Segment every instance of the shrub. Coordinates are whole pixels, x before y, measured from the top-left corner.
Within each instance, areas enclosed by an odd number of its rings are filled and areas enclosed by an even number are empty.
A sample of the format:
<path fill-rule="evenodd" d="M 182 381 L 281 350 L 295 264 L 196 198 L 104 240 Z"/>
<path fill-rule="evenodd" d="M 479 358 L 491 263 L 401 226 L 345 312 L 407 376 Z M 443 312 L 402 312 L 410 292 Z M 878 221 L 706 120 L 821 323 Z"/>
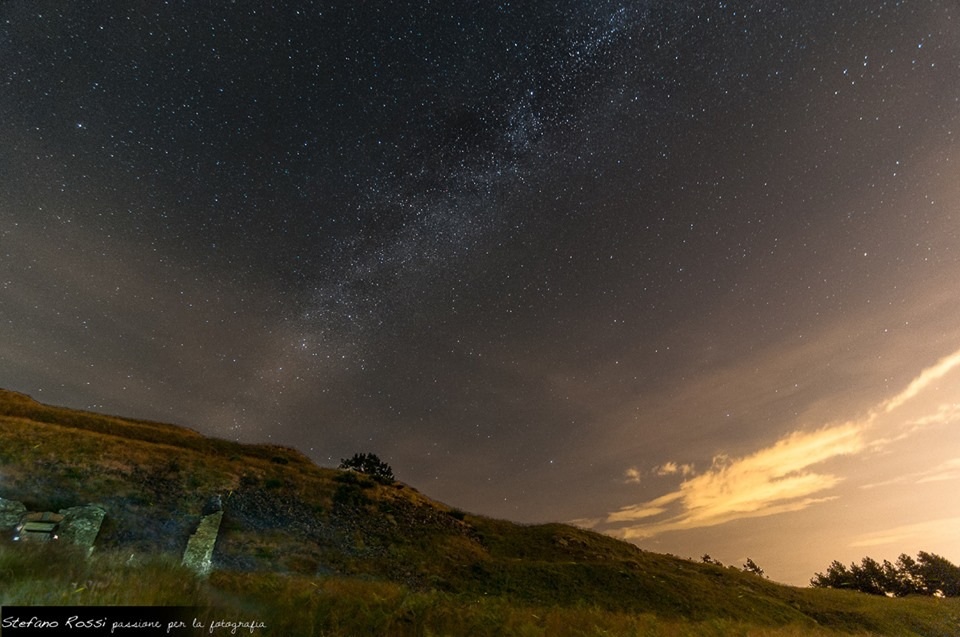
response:
<path fill-rule="evenodd" d="M 395 478 L 391 467 L 380 459 L 376 454 L 370 453 L 358 453 L 349 459 L 341 459 L 339 467 L 342 470 L 351 470 L 371 476 L 379 482 L 384 483 L 389 483 L 394 482 Z"/>

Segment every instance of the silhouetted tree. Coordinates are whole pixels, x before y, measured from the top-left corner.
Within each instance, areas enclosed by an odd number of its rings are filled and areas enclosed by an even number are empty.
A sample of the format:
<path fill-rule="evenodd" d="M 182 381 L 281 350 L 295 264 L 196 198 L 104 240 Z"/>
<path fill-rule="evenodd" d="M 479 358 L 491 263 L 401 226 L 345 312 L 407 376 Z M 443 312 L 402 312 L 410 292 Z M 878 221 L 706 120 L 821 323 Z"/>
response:
<path fill-rule="evenodd" d="M 853 587 L 857 590 L 870 594 L 879 595 L 885 595 L 887 591 L 894 588 L 893 582 L 888 582 L 883 567 L 873 559 L 865 556 L 861 561 L 860 565 L 852 564 L 850 570 L 853 581 Z"/>
<path fill-rule="evenodd" d="M 827 569 L 826 573 L 816 573 L 811 580 L 811 586 L 819 588 L 854 589 L 854 581 L 852 575 L 845 565 L 838 561 L 834 560 Z"/>
<path fill-rule="evenodd" d="M 916 561 L 908 555 L 902 554 L 898 557 L 896 565 L 884 560 L 884 569 L 889 587 L 887 591 L 897 597 L 904 597 L 909 595 L 926 594 L 924 583 L 919 574 Z"/>
<path fill-rule="evenodd" d="M 380 482 L 387 483 L 395 480 L 392 468 L 375 454 L 371 453 L 358 453 L 349 459 L 341 459 L 339 468 L 343 470 L 351 470 L 368 475 Z"/>
<path fill-rule="evenodd" d="M 745 572 L 752 573 L 760 577 L 765 577 L 764 570 L 758 565 L 750 558 L 747 558 L 746 562 L 741 569 Z"/>
<path fill-rule="evenodd" d="M 960 568 L 938 555 L 920 551 L 917 556 L 917 565 L 916 570 L 926 589 L 926 593 L 930 595 L 939 593 L 946 597 L 955 597 L 960 596 Z"/>
<path fill-rule="evenodd" d="M 920 551 L 916 560 L 902 553 L 895 564 L 885 560 L 882 565 L 867 556 L 858 564 L 854 563 L 848 568 L 837 561 L 832 562 L 825 573 L 816 573 L 811 580 L 811 586 L 822 588 L 846 588 L 876 595 L 892 595 L 900 597 L 911 595 L 942 595 L 948 597 L 960 596 L 960 568 L 940 556 Z"/>

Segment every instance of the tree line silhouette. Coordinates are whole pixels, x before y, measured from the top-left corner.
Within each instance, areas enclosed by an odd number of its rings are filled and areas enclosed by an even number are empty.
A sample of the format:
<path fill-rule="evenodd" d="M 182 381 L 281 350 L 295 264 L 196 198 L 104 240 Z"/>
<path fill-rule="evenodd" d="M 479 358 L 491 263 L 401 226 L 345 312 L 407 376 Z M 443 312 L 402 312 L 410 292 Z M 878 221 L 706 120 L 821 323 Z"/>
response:
<path fill-rule="evenodd" d="M 817 588 L 833 588 L 855 590 L 871 594 L 901 597 L 909 595 L 921 595 L 951 597 L 960 596 L 960 568 L 942 556 L 920 551 L 915 559 L 906 554 L 901 554 L 895 564 L 885 560 L 881 563 L 869 557 L 864 557 L 859 564 L 853 563 L 848 567 L 838 561 L 833 561 L 824 573 L 816 573 L 809 584 Z"/>

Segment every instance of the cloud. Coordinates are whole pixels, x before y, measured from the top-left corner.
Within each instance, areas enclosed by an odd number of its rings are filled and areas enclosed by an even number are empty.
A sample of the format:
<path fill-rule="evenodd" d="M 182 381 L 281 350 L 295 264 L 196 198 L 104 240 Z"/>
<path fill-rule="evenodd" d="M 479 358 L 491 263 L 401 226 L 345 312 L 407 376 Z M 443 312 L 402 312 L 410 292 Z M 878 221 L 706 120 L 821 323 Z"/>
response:
<path fill-rule="evenodd" d="M 618 511 L 609 515 L 606 519 L 607 522 L 615 522 L 634 521 L 645 518 L 657 516 L 667 511 L 666 505 L 667 505 L 681 498 L 683 494 L 677 493 L 671 493 L 641 505 L 625 507 Z"/>
<path fill-rule="evenodd" d="M 882 409 L 886 414 L 891 412 L 913 398 L 935 381 L 940 379 L 960 364 L 960 350 L 957 351 L 941 359 L 934 365 L 924 370 L 909 384 L 907 388 L 883 404 Z"/>
<path fill-rule="evenodd" d="M 685 477 L 695 473 L 694 465 L 690 464 L 682 464 L 670 461 L 652 468 L 652 472 L 656 475 L 662 477 L 666 476 L 681 475 Z M 624 482 L 628 484 L 640 484 L 643 472 L 636 467 L 630 467 L 624 471 Z"/>
<path fill-rule="evenodd" d="M 960 517 L 952 517 L 925 521 L 907 525 L 902 525 L 879 531 L 867 533 L 859 536 L 849 545 L 853 547 L 868 547 L 889 545 L 898 547 L 913 541 L 921 540 L 925 542 L 934 541 L 945 539 L 949 540 L 960 535 Z"/>
<path fill-rule="evenodd" d="M 642 504 L 624 507 L 608 515 L 605 524 L 614 525 L 644 521 L 667 513 L 667 518 L 644 525 L 620 529 L 620 533 L 628 538 L 648 537 L 669 530 L 710 526 L 745 517 L 755 517 L 801 509 L 826 499 L 810 497 L 834 486 L 842 479 L 834 475 L 812 472 L 808 468 L 837 456 L 858 452 L 863 449 L 862 425 L 848 423 L 808 433 L 795 432 L 771 446 L 739 459 L 717 456 L 710 471 L 683 481 L 678 490 Z M 681 473 L 679 465 L 667 462 L 665 475 Z"/>
<path fill-rule="evenodd" d="M 708 527 L 739 519 L 760 517 L 801 510 L 838 497 L 826 493 L 844 481 L 846 477 L 818 468 L 828 462 L 841 457 L 876 451 L 921 429 L 955 420 L 960 416 L 960 405 L 942 404 L 933 412 L 898 425 L 898 436 L 878 438 L 880 419 L 912 400 L 960 365 L 960 349 L 922 371 L 901 392 L 881 402 L 862 418 L 840 424 L 824 426 L 813 431 L 794 431 L 769 446 L 739 458 L 716 455 L 710 469 L 696 476 L 692 466 L 669 461 L 653 469 L 659 476 L 682 475 L 686 478 L 676 490 L 646 502 L 623 507 L 609 514 L 600 526 L 627 539 L 648 538 L 667 531 Z M 960 460 L 952 460 L 910 477 L 917 483 L 960 478 Z"/>
<path fill-rule="evenodd" d="M 577 519 L 568 520 L 567 523 L 572 526 L 588 529 L 595 527 L 603 521 L 599 518 L 579 518 Z"/>
<path fill-rule="evenodd" d="M 898 425 L 893 435 L 876 438 L 869 444 L 874 451 L 880 451 L 899 441 L 906 439 L 924 429 L 950 424 L 960 419 L 960 403 L 945 403 L 938 406 L 934 412 Z M 898 479 L 869 486 L 898 482 Z"/>
<path fill-rule="evenodd" d="M 896 477 L 892 479 L 874 483 L 863 485 L 861 489 L 871 489 L 899 484 L 914 484 L 916 485 L 960 479 L 960 458 L 955 458 L 940 463 L 932 468 L 922 471 Z"/>
<path fill-rule="evenodd" d="M 907 423 L 911 427 L 910 432 L 929 427 L 947 424 L 960 419 L 960 404 L 956 403 L 946 403 L 940 405 L 935 412 L 926 416 L 915 419 Z"/>
<path fill-rule="evenodd" d="M 960 458 L 956 458 L 939 464 L 933 468 L 917 476 L 915 483 L 919 484 L 960 479 Z"/>
<path fill-rule="evenodd" d="M 693 464 L 681 464 L 671 461 L 658 466 L 654 470 L 658 476 L 664 476 L 680 474 L 684 476 L 692 475 L 695 471 Z"/>

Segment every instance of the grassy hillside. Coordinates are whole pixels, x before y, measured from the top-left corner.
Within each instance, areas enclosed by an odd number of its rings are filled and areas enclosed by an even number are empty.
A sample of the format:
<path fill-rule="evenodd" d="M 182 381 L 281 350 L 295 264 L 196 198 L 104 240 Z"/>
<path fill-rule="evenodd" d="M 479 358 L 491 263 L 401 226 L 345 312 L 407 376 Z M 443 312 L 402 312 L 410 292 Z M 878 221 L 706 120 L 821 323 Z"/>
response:
<path fill-rule="evenodd" d="M 267 623 L 269 634 L 286 635 L 564 635 L 860 635 L 960 635 L 960 602 L 928 598 L 884 599 L 849 592 L 785 587 L 739 571 L 648 552 L 606 536 L 560 524 L 525 526 L 468 514 L 432 500 L 403 483 L 381 484 L 359 474 L 319 468 L 295 450 L 206 438 L 186 428 L 45 406 L 17 393 L 0 391 L 0 497 L 22 501 L 35 510 L 53 510 L 97 501 L 108 511 L 91 561 L 68 554 L 71 547 L 15 545 L 6 538 L 0 541 L 0 604 L 200 605 L 214 613 L 229 612 Z M 179 557 L 209 497 L 220 494 L 225 514 L 214 556 L 214 573 L 201 580 L 179 566 Z"/>

